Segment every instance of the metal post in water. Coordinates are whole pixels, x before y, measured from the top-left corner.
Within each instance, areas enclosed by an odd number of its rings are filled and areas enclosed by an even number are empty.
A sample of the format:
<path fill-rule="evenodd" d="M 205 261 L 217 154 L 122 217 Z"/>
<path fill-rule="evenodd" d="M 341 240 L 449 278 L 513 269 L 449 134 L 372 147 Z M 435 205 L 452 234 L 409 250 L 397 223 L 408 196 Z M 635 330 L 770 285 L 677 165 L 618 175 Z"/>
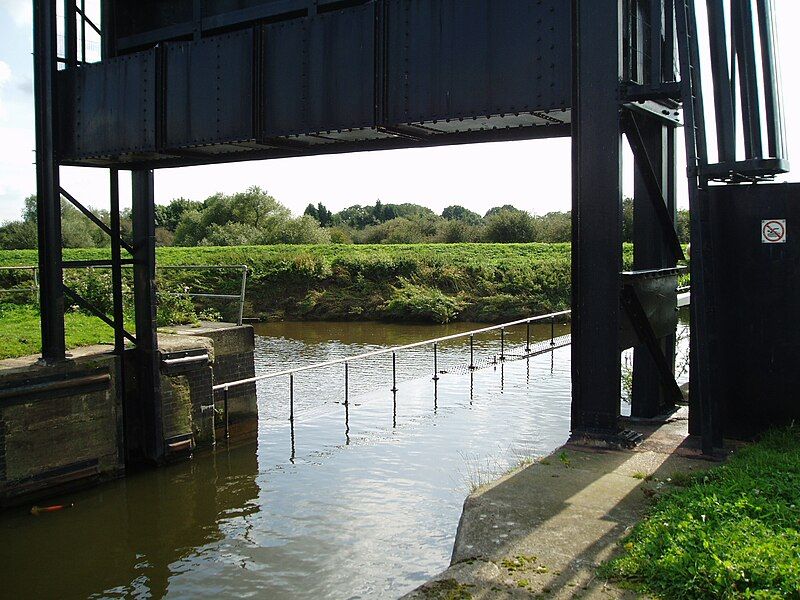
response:
<path fill-rule="evenodd" d="M 530 321 L 527 321 L 526 326 L 526 354 L 530 354 L 530 325 L 531 325 Z"/>
<path fill-rule="evenodd" d="M 505 359 L 504 349 L 505 347 L 505 329 L 501 327 L 500 333 L 501 331 L 501 344 L 500 361 L 504 361 Z"/>
<path fill-rule="evenodd" d="M 225 437 L 228 441 L 230 437 L 229 424 L 229 390 L 226 386 L 223 390 L 224 411 L 225 425 Z"/>
<path fill-rule="evenodd" d="M 294 420 L 294 407 L 293 378 L 293 374 L 289 374 L 289 388 L 290 410 L 290 415 L 289 419 L 292 423 Z"/>
<path fill-rule="evenodd" d="M 437 342 L 433 342 L 434 369 L 434 373 L 433 380 L 437 382 L 439 378 L 438 375 L 438 356 L 437 350 L 438 346 Z"/>
<path fill-rule="evenodd" d="M 474 360 L 474 335 L 470 335 L 470 364 L 469 368 L 470 370 L 474 370 L 475 369 Z"/>
<path fill-rule="evenodd" d="M 550 343 L 551 347 L 556 345 L 555 344 L 554 340 L 555 326 L 555 317 L 551 317 L 551 339 Z"/>
<path fill-rule="evenodd" d="M 349 371 L 348 364 L 346 361 L 344 364 L 344 378 L 345 376 L 344 382 L 345 386 L 344 387 L 345 396 L 344 403 L 347 407 L 349 400 Z"/>
<path fill-rule="evenodd" d="M 392 352 L 392 374 L 393 384 L 391 390 L 393 393 L 397 393 L 396 376 L 396 352 Z"/>

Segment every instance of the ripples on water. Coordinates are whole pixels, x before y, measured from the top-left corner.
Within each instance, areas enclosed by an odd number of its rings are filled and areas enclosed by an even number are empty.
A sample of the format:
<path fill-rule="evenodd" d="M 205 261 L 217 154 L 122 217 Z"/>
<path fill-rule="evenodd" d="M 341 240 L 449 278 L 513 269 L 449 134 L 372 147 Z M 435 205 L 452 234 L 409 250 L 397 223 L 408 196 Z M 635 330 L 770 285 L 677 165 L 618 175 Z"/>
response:
<path fill-rule="evenodd" d="M 349 419 L 345 422 L 343 366 L 296 375 L 294 437 L 288 421 L 288 379 L 265 381 L 258 385 L 260 420 L 258 442 L 154 471 L 148 471 L 63 499 L 77 504 L 70 510 L 37 518 L 15 510 L 0 518 L 0 577 L 3 595 L 10 597 L 131 597 L 396 598 L 447 566 L 463 500 L 472 485 L 485 482 L 524 459 L 545 454 L 567 439 L 570 407 L 570 348 L 526 360 L 512 360 L 468 374 L 469 344 L 464 340 L 439 346 L 440 379 L 435 390 L 431 348 L 416 349 L 398 354 L 398 390 L 395 401 L 391 392 L 391 355 L 351 365 Z M 263 373 L 452 333 L 474 326 L 422 327 L 373 324 L 262 324 L 257 331 L 257 370 Z M 475 363 L 490 364 L 499 353 L 499 337 L 489 335 L 475 340 Z M 507 354 L 518 355 L 524 346 L 525 327 L 509 332 Z M 550 338 L 549 326 L 534 328 L 534 339 Z"/>

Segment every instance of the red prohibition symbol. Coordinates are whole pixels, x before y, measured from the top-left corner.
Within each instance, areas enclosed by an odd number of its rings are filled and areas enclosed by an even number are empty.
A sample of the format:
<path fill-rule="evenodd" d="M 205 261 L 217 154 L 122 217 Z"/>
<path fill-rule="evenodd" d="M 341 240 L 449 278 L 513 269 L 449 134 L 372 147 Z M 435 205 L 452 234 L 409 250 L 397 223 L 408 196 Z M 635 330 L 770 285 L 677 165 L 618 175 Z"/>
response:
<path fill-rule="evenodd" d="M 786 232 L 784 222 L 776 220 L 765 221 L 762 228 L 762 233 L 765 240 L 769 242 L 780 242 L 784 239 Z"/>

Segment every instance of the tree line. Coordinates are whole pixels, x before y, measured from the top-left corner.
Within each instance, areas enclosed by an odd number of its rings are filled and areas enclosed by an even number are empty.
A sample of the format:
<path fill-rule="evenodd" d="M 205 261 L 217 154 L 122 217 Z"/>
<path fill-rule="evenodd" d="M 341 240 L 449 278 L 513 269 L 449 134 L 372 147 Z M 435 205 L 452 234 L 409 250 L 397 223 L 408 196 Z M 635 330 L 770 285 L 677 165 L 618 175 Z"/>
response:
<path fill-rule="evenodd" d="M 539 216 L 507 204 L 491 208 L 483 216 L 460 205 L 447 206 L 440 215 L 426 207 L 411 203 L 391 204 L 378 201 L 373 205 L 354 205 L 335 213 L 321 203 L 308 205 L 302 216 L 294 217 L 290 210 L 261 188 L 253 186 L 244 191 L 229 195 L 218 193 L 201 202 L 180 198 L 156 206 L 156 239 L 159 246 L 218 246 L 296 244 L 460 243 L 465 242 L 521 243 L 530 242 L 569 242 L 571 238 L 571 212 L 552 212 Z M 101 229 L 92 226 L 80 212 L 66 201 L 62 200 L 62 242 L 64 247 L 105 247 L 111 244 Z M 21 249 L 36 248 L 36 197 L 26 198 L 21 218 L 0 224 L 0 249 Z M 633 225 L 633 201 L 626 198 L 623 202 L 623 241 L 632 241 Z M 677 229 L 682 242 L 688 242 L 689 232 L 688 211 L 679 211 Z M 120 220 L 123 239 L 131 240 L 130 210 L 124 210 Z M 109 223 L 109 213 L 105 210 L 94 210 L 103 222 Z"/>

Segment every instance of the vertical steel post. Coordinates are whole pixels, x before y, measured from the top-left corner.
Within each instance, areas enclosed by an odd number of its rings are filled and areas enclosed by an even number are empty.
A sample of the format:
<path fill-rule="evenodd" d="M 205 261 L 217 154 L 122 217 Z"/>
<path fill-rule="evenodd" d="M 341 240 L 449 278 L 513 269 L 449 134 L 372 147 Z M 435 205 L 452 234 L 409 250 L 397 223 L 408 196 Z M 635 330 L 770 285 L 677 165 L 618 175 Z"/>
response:
<path fill-rule="evenodd" d="M 397 391 L 396 378 L 396 354 L 393 350 L 392 355 L 392 378 L 393 384 L 391 389 L 392 393 Z"/>
<path fill-rule="evenodd" d="M 723 163 L 735 161 L 735 122 L 734 99 L 731 92 L 731 75 L 728 64 L 728 41 L 726 33 L 723 0 L 707 0 L 708 29 L 710 41 L 711 70 L 713 85 L 718 152 L 718 161 Z"/>
<path fill-rule="evenodd" d="M 109 169 L 110 181 L 109 189 L 110 201 L 111 260 L 113 318 L 114 330 L 114 351 L 117 356 L 116 367 L 117 381 L 115 385 L 119 405 L 123 407 L 123 417 L 120 421 L 121 430 L 119 434 L 121 460 L 125 459 L 124 423 L 128 417 L 127 412 L 125 366 L 124 354 L 125 348 L 123 295 L 122 290 L 121 237 L 119 197 L 119 186 L 118 169 Z"/>
<path fill-rule="evenodd" d="M 109 171 L 110 177 L 110 214 L 112 273 L 112 288 L 114 332 L 115 340 L 115 351 L 119 356 L 123 355 L 125 342 L 124 329 L 124 318 L 122 286 L 121 243 L 120 211 L 119 202 L 119 178 L 117 169 L 112 167 Z"/>
<path fill-rule="evenodd" d="M 774 15 L 772 5 L 772 0 L 756 0 L 759 28 L 759 34 L 761 50 L 761 60 L 764 85 L 766 120 L 768 140 L 768 156 L 780 158 L 785 158 L 785 144 L 783 130 L 784 126 L 781 102 L 781 95 L 777 70 L 774 23 Z"/>
<path fill-rule="evenodd" d="M 619 343 L 620 309 L 621 233 L 622 165 L 620 121 L 621 39 L 622 13 L 620 0 L 572 0 L 573 27 L 572 172 L 573 190 L 572 285 L 573 328 L 572 359 L 572 431 L 618 432 L 621 383 Z"/>
<path fill-rule="evenodd" d="M 555 334 L 555 317 L 551 317 L 550 322 L 550 331 L 551 335 L 550 344 L 551 347 L 555 346 L 555 340 L 554 342 Z"/>
<path fill-rule="evenodd" d="M 759 87 L 756 63 L 752 7 L 751 0 L 733 0 L 731 9 L 734 28 L 734 38 L 739 65 L 741 108 L 746 158 L 759 158 L 764 156 L 761 129 L 761 119 Z"/>
<path fill-rule="evenodd" d="M 504 352 L 505 348 L 505 332 L 504 328 L 500 328 L 501 336 L 501 345 L 500 360 L 503 361 L 505 360 L 505 356 Z"/>
<path fill-rule="evenodd" d="M 470 340 L 470 364 L 469 368 L 470 370 L 474 370 L 475 369 L 474 360 L 474 335 L 470 335 L 469 342 Z"/>
<path fill-rule="evenodd" d="M 68 68 L 72 68 L 77 67 L 78 61 L 77 28 L 77 11 L 76 0 L 64 0 L 64 35 L 65 41 L 64 46 L 66 63 Z"/>
<path fill-rule="evenodd" d="M 245 265 L 242 270 L 242 275 L 240 292 L 239 305 L 237 324 L 241 326 L 243 322 L 243 315 L 245 299 L 246 288 L 247 282 L 248 269 Z"/>
<path fill-rule="evenodd" d="M 114 38 L 114 16 L 115 0 L 101 0 L 101 29 L 102 33 L 101 48 L 101 57 L 103 61 L 115 55 Z"/>
<path fill-rule="evenodd" d="M 438 346 L 437 342 L 434 342 L 433 345 L 434 368 L 434 373 L 433 380 L 437 382 L 439 378 L 438 373 Z"/>
<path fill-rule="evenodd" d="M 136 359 L 138 375 L 138 397 L 141 403 L 142 445 L 144 456 L 149 460 L 157 463 L 163 461 L 165 449 L 163 430 L 158 344 L 157 339 L 155 268 L 155 224 L 154 175 L 152 170 L 133 170 L 132 175 L 132 215 L 134 259 L 134 296 L 136 335 Z"/>
<path fill-rule="evenodd" d="M 294 419 L 294 385 L 293 374 L 289 374 L 289 388 L 290 410 L 290 416 L 289 418 L 293 423 Z"/>
<path fill-rule="evenodd" d="M 634 253 L 634 270 L 656 269 L 675 266 L 676 261 L 665 240 L 654 202 L 662 202 L 662 198 L 651 198 L 641 168 L 637 166 L 634 176 L 634 224 L 633 231 Z M 651 418 L 662 412 L 671 402 L 669 392 L 664 388 L 658 366 L 645 344 L 638 344 L 634 349 L 631 416 L 643 418 Z M 657 178 L 673 222 L 677 218 L 676 206 L 675 181 L 670 179 L 671 163 L 675 162 L 674 131 L 655 119 L 640 118 L 639 129 L 651 164 Z M 672 365 L 674 358 L 674 337 L 660 341 L 659 346 L 667 359 Z"/>
<path fill-rule="evenodd" d="M 62 361 L 65 357 L 64 309 L 60 198 L 59 167 L 56 152 L 56 98 L 57 45 L 56 2 L 52 0 L 36 0 L 33 5 L 34 15 L 34 75 L 35 97 L 37 199 L 38 249 L 38 262 L 40 277 L 39 293 L 41 314 L 42 358 L 47 363 Z"/>
<path fill-rule="evenodd" d="M 229 440 L 230 436 L 229 427 L 229 390 L 226 386 L 223 390 L 223 399 L 224 421 L 224 429 L 225 439 Z"/>
<path fill-rule="evenodd" d="M 527 320 L 526 327 L 526 354 L 530 354 L 530 340 L 531 330 L 530 332 L 531 322 Z"/>
<path fill-rule="evenodd" d="M 344 390 L 345 396 L 344 403 L 346 407 L 349 402 L 349 367 L 347 361 L 344 364 Z"/>

